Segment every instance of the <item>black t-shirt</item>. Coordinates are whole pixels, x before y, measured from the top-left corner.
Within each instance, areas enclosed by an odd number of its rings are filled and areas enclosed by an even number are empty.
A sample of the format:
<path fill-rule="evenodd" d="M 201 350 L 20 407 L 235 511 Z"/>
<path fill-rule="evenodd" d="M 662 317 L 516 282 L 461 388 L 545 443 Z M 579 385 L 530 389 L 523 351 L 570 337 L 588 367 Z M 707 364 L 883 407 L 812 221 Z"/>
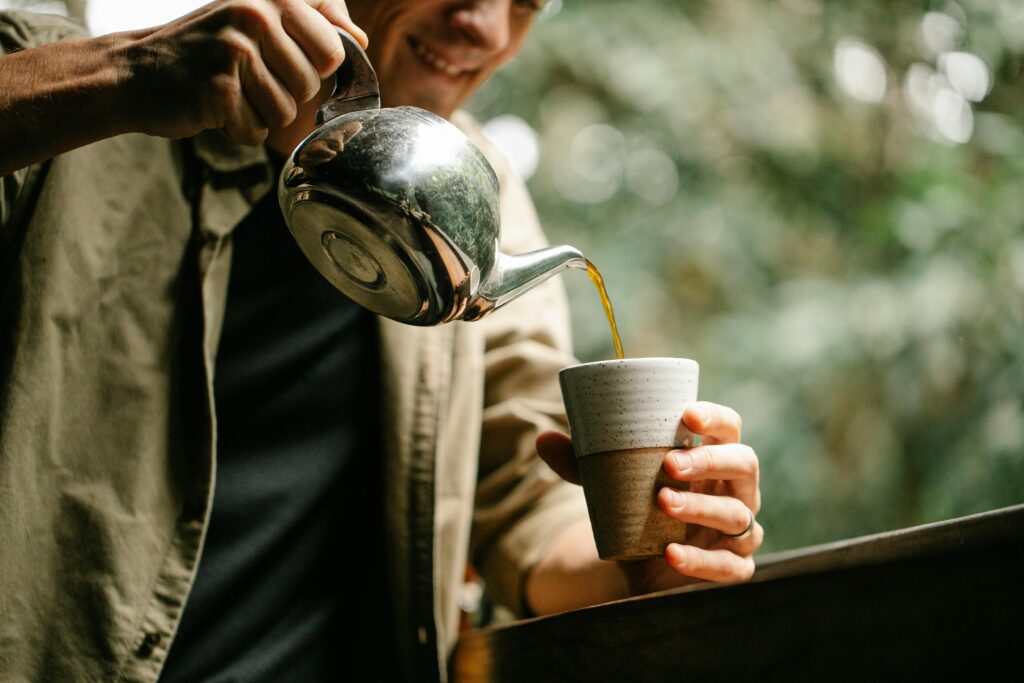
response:
<path fill-rule="evenodd" d="M 374 672 L 385 659 L 380 649 L 392 635 L 386 627 L 388 604 L 382 583 L 383 562 L 381 460 L 377 446 L 376 339 L 373 316 L 336 290 L 308 263 L 290 235 L 271 190 L 236 228 L 226 312 L 217 358 L 214 387 L 217 412 L 217 474 L 210 524 L 196 579 L 162 676 L 161 681 L 337 680 L 339 675 L 367 664 Z"/>

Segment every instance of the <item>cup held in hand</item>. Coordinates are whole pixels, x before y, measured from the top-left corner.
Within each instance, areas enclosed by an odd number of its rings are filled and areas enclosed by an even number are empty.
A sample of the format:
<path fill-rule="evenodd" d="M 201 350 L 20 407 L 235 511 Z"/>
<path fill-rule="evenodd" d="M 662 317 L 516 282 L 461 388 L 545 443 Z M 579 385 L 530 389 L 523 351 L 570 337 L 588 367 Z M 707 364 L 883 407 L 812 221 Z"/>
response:
<path fill-rule="evenodd" d="M 596 362 L 569 367 L 561 371 L 560 378 L 578 465 L 600 558 L 608 560 L 640 559 L 661 556 L 668 543 L 684 541 L 686 525 L 669 517 L 657 506 L 657 492 L 663 485 L 685 490 L 686 484 L 670 478 L 662 466 L 666 453 L 673 448 L 693 445 L 693 436 L 681 422 L 685 404 L 696 401 L 699 365 L 693 360 L 665 358 L 640 358 Z"/>

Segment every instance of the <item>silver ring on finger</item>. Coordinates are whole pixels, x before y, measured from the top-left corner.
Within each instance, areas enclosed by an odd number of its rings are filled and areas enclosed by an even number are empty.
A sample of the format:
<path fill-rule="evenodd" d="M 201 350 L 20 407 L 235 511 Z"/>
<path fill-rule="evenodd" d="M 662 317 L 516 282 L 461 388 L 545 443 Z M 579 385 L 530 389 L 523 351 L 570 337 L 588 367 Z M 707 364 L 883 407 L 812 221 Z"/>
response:
<path fill-rule="evenodd" d="M 754 529 L 755 519 L 753 512 L 748 507 L 747 509 L 749 516 L 749 523 L 743 531 L 737 534 L 728 534 L 722 533 L 721 536 L 732 539 L 738 539 L 746 537 Z"/>

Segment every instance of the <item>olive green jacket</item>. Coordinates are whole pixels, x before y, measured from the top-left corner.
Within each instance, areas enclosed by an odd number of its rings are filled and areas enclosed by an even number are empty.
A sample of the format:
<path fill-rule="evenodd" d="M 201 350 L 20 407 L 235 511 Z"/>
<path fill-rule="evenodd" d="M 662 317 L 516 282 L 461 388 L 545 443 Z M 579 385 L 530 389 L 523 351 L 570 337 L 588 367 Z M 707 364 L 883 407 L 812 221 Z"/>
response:
<path fill-rule="evenodd" d="M 167 655 L 200 558 L 216 472 L 216 417 L 212 378 L 231 261 L 231 230 L 273 182 L 262 149 L 233 147 L 215 133 L 182 143 L 140 135 L 120 135 L 0 178 L 0 681 L 154 681 Z M 532 445 L 537 431 L 564 425 L 556 370 L 572 362 L 564 294 L 554 279 L 480 322 L 416 328 L 380 320 L 383 490 L 378 511 L 385 518 L 387 557 L 365 557 L 352 547 L 353 561 L 374 563 L 387 573 L 401 667 L 406 678 L 443 679 L 458 629 L 457 597 L 467 561 L 477 566 L 495 598 L 522 613 L 524 578 L 551 539 L 568 523 L 586 514 L 580 490 L 563 483 L 539 460 Z M 540 247 L 544 240 L 524 187 L 488 148 L 502 185 L 503 249 L 515 252 Z M 78 35 L 81 29 L 54 17 L 0 12 L 0 38 L 5 52 Z M 456 121 L 480 141 L 467 116 Z M 338 528 L 337 543 L 345 544 L 345 528 Z"/>

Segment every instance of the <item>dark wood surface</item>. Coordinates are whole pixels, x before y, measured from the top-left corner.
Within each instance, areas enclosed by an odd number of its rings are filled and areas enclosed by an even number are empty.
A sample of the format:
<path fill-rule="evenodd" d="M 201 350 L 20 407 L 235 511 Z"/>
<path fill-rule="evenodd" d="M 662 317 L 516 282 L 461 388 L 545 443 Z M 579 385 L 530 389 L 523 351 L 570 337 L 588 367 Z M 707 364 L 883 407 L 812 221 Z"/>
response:
<path fill-rule="evenodd" d="M 468 633 L 460 640 L 452 673 L 456 681 L 600 681 L 815 680 L 914 679 L 966 675 L 974 679 L 1004 662 L 1018 675 L 1024 642 L 1024 504 L 964 518 L 761 557 L 753 582 L 725 587 L 704 584 Z"/>

